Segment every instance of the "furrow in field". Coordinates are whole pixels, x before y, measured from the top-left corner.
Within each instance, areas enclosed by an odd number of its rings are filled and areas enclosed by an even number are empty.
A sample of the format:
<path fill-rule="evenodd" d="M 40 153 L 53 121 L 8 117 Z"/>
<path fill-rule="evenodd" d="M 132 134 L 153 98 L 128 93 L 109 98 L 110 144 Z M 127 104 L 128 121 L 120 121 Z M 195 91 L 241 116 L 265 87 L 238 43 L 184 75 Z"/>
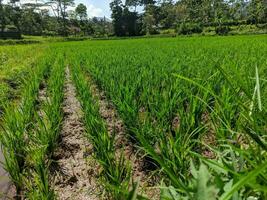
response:
<path fill-rule="evenodd" d="M 118 159 L 122 152 L 126 159 L 126 160 L 130 162 L 132 167 L 132 177 L 135 182 L 140 180 L 140 185 L 139 192 L 146 195 L 150 199 L 159 199 L 159 190 L 154 188 L 152 190 L 153 183 L 150 182 L 152 178 L 149 174 L 145 169 L 145 165 L 146 165 L 144 157 L 133 144 L 127 137 L 126 128 L 122 120 L 119 116 L 114 106 L 107 98 L 104 91 L 101 91 L 88 74 L 88 79 L 91 85 L 91 92 L 94 97 L 98 102 L 99 106 L 99 111 L 101 116 L 104 120 L 107 126 L 107 129 L 110 136 L 115 135 L 115 141 L 116 155 Z"/>
<path fill-rule="evenodd" d="M 99 190 L 96 178 L 96 171 L 97 163 L 89 156 L 93 153 L 93 148 L 85 137 L 84 133 L 85 129 L 82 120 L 83 115 L 80 104 L 76 97 L 76 90 L 71 80 L 69 68 L 66 68 L 66 77 L 64 91 L 64 100 L 63 107 L 64 117 L 61 131 L 59 147 L 55 154 L 55 158 L 57 161 L 57 165 L 55 169 L 55 191 L 57 192 L 59 199 L 91 200 L 99 199 Z"/>
<path fill-rule="evenodd" d="M 9 175 L 7 171 L 0 165 L 0 199 L 4 200 L 11 199 L 15 196 L 16 192 L 15 193 L 15 189 L 9 177 Z M 0 149 L 0 161 L 1 163 L 5 161 L 4 157 Z"/>

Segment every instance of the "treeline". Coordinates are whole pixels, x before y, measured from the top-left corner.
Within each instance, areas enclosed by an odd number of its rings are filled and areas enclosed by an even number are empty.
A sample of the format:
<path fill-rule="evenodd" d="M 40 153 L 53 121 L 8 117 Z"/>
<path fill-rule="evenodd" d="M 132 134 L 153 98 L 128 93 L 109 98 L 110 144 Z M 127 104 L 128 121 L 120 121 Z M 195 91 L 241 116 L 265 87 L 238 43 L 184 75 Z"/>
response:
<path fill-rule="evenodd" d="M 11 0 L 4 5 L 3 0 L 0 0 L 0 36 L 6 32 L 13 35 L 12 32 L 18 32 L 22 34 L 29 35 L 38 35 L 57 36 L 55 35 L 66 36 L 73 35 L 86 36 L 90 35 L 101 36 L 106 35 L 112 32 L 112 25 L 110 21 L 104 17 L 100 18 L 95 17 L 90 19 L 87 15 L 87 8 L 84 4 L 80 4 L 75 7 L 74 0 L 61 0 L 37 1 L 34 3 L 22 3 L 18 0 Z"/>
<path fill-rule="evenodd" d="M 34 3 L 21 3 L 20 0 L 9 0 L 9 2 L 4 4 L 2 0 L 0 0 L 0 37 L 6 32 L 16 32 L 28 35 L 46 35 L 53 36 L 57 35 L 66 36 L 72 35 L 79 36 L 93 36 L 97 37 L 110 36 L 136 36 L 148 34 L 156 34 L 164 30 L 174 30 L 179 34 L 201 33 L 204 27 L 215 27 L 216 33 L 223 34 L 228 32 L 230 26 L 253 24 L 255 25 L 262 24 L 266 27 L 267 19 L 267 0 L 181 0 L 177 1 L 169 0 L 114 0 L 110 3 L 111 15 L 112 21 L 106 18 L 88 18 L 86 5 L 80 4 L 75 7 L 74 0 L 38 0 Z"/>
<path fill-rule="evenodd" d="M 174 29 L 180 34 L 197 33 L 202 32 L 204 26 L 214 26 L 219 33 L 223 33 L 228 31 L 230 25 L 251 24 L 263 24 L 267 22 L 267 0 L 186 0 L 181 0 L 177 1 L 169 0 L 126 0 L 124 4 L 121 0 L 114 0 L 110 5 L 112 12 L 112 16 L 114 29 L 114 33 L 119 36 L 128 36 L 148 34 L 155 34 L 159 32 L 159 30 Z M 144 13 L 140 14 L 136 11 L 139 6 L 144 7 Z"/>

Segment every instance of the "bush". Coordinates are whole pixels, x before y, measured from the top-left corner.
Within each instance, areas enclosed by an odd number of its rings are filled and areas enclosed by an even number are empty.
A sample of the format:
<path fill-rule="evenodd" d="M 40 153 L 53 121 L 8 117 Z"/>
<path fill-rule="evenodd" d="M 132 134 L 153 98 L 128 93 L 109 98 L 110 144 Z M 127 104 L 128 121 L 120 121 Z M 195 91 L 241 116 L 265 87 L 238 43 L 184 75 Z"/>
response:
<path fill-rule="evenodd" d="M 5 32 L 0 32 L 0 39 L 22 39 L 21 34 L 19 32 L 15 31 L 3 31 Z"/>
<path fill-rule="evenodd" d="M 217 26 L 215 29 L 216 34 L 219 35 L 227 35 L 230 31 L 230 27 L 228 26 Z"/>
<path fill-rule="evenodd" d="M 5 45 L 17 45 L 22 44 L 20 45 L 27 44 L 33 44 L 40 43 L 40 41 L 34 40 L 22 40 L 24 39 L 20 40 L 15 40 L 10 39 L 6 40 L 0 40 L 0 46 Z"/>
<path fill-rule="evenodd" d="M 171 34 L 175 34 L 175 30 L 173 29 L 166 29 L 161 31 L 160 30 L 160 34 L 167 34 L 167 35 Z"/>
<path fill-rule="evenodd" d="M 57 36 L 57 32 L 53 31 L 44 30 L 42 34 L 45 36 Z"/>
<path fill-rule="evenodd" d="M 177 29 L 178 29 L 177 32 L 179 34 L 186 35 L 196 33 L 202 33 L 203 29 L 203 26 L 198 23 L 181 23 Z"/>
<path fill-rule="evenodd" d="M 257 24 L 256 26 L 261 29 L 267 29 L 267 23 L 263 24 Z"/>

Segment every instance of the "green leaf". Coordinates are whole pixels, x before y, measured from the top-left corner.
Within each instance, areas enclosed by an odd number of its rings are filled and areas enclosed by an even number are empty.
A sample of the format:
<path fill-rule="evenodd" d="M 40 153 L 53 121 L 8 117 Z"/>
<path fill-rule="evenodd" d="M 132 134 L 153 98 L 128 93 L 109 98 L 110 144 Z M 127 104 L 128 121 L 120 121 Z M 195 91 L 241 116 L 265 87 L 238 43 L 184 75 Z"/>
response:
<path fill-rule="evenodd" d="M 198 174 L 196 169 L 192 160 L 190 162 L 190 170 L 192 175 L 196 180 L 198 175 Z"/>
<path fill-rule="evenodd" d="M 168 186 L 170 187 L 162 187 L 161 190 L 161 195 L 160 199 L 163 200 L 175 200 L 182 199 L 178 193 L 173 186 Z"/>
<path fill-rule="evenodd" d="M 258 106 L 260 111 L 262 111 L 261 95 L 260 90 L 260 84 L 259 79 L 258 68 L 256 65 L 256 84 L 257 92 Z"/>
<path fill-rule="evenodd" d="M 196 199 L 199 200 L 215 200 L 217 195 L 218 191 L 214 186 L 209 186 L 208 183 L 210 179 L 211 176 L 206 166 L 207 165 L 201 164 L 198 173 L 197 186 L 197 190 Z"/>
<path fill-rule="evenodd" d="M 234 194 L 237 191 L 242 187 L 248 182 L 262 172 L 267 168 L 267 161 L 265 162 L 259 166 L 255 169 L 250 172 L 246 175 L 241 178 L 237 183 L 235 183 L 231 189 L 232 190 L 227 191 L 221 196 L 219 200 L 227 200 L 231 198 Z"/>

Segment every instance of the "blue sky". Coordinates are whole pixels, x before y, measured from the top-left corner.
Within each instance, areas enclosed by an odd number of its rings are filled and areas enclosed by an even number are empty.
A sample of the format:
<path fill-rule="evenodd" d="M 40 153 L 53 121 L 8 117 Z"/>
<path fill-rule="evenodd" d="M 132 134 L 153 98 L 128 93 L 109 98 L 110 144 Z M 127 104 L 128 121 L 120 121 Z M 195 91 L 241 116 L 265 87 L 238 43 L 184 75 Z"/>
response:
<path fill-rule="evenodd" d="M 86 5 L 87 6 L 88 14 L 89 17 L 94 17 L 92 16 L 100 17 L 107 16 L 105 17 L 110 17 L 111 13 L 110 10 L 109 5 L 111 1 L 112 0 L 75 0 L 75 4 L 78 5 L 80 3 L 82 3 Z"/>
<path fill-rule="evenodd" d="M 87 6 L 88 14 L 89 17 L 94 17 L 94 16 L 98 17 L 102 17 L 105 16 L 110 18 L 111 13 L 110 10 L 109 5 L 112 0 L 75 0 L 75 4 L 76 6 L 80 3 L 82 3 L 86 5 Z M 21 3 L 35 2 L 35 0 L 20 0 Z M 2 2 L 6 3 L 10 1 L 11 0 L 5 0 Z M 45 1 L 47 0 L 43 0 Z"/>
<path fill-rule="evenodd" d="M 75 2 L 75 6 L 76 6 L 80 3 L 82 3 L 86 5 L 87 7 L 88 15 L 90 18 L 93 17 L 102 17 L 106 16 L 106 17 L 110 18 L 111 14 L 110 8 L 109 5 L 112 0 L 74 0 Z M 24 4 L 22 3 L 36 2 L 36 0 L 20 0 L 21 3 Z M 11 1 L 9 0 L 3 0 L 4 3 Z M 48 0 L 42 0 L 42 2 L 46 2 Z M 70 8 L 70 10 L 73 10 L 75 8 Z M 123 0 L 122 0 L 123 2 L 125 1 Z"/>

